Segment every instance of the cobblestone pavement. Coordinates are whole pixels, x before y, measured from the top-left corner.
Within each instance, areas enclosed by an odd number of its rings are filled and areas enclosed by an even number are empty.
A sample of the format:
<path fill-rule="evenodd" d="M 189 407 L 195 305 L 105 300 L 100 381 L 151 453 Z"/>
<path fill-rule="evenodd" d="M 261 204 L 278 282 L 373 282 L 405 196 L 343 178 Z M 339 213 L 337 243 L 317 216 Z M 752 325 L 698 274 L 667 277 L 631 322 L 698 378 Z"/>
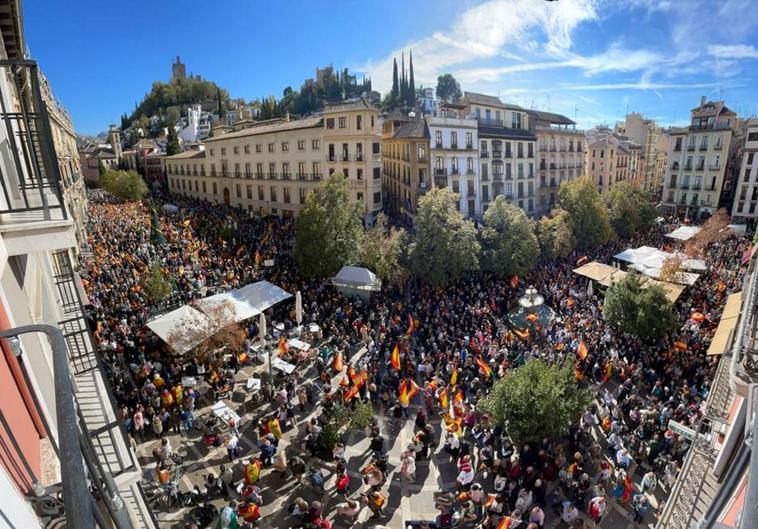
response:
<path fill-rule="evenodd" d="M 299 454 L 308 464 L 320 467 L 327 477 L 325 493 L 321 498 L 308 487 L 272 469 L 264 469 L 259 484 L 262 488 L 264 504 L 261 508 L 260 528 L 288 528 L 293 521 L 285 509 L 297 496 L 307 500 L 320 499 L 335 529 L 372 528 L 382 525 L 392 529 L 405 529 L 405 521 L 423 519 L 432 520 L 438 512 L 434 507 L 433 492 L 454 489 L 457 472 L 455 464 L 442 449 L 440 420 L 436 417 L 429 418 L 435 429 L 437 447 L 429 460 L 417 462 L 416 482 L 408 483 L 401 479 L 399 472 L 400 454 L 409 443 L 414 433 L 413 419 L 394 420 L 384 415 L 378 415 L 389 456 L 388 480 L 382 489 L 388 501 L 381 519 L 369 519 L 370 511 L 364 507 L 355 524 L 335 516 L 335 506 L 342 501 L 334 495 L 333 465 L 329 462 L 305 458 L 302 447 L 305 423 L 318 412 L 312 406 L 303 413 L 296 412 L 295 425 L 284 432 L 279 449 L 285 449 L 288 459 Z M 175 451 L 186 454 L 180 485 L 182 491 L 190 490 L 196 485 L 202 486 L 204 477 L 210 472 L 218 477 L 220 464 L 230 464 L 225 447 L 207 449 L 198 431 L 179 435 L 171 433 L 168 437 Z M 242 462 L 257 452 L 254 419 L 271 411 L 270 404 L 252 402 L 248 395 L 241 391 L 236 392 L 232 401 L 225 401 L 243 418 L 240 457 L 232 464 L 236 482 L 242 479 Z M 362 432 L 355 432 L 348 439 L 346 453 L 350 478 L 351 497 L 356 498 L 366 490 L 358 470 L 367 463 L 370 456 L 368 440 Z M 600 526 L 607 529 L 654 528 L 655 518 L 650 513 L 644 525 L 633 523 L 631 510 L 610 499 L 608 513 Z M 150 439 L 137 446 L 143 468 L 145 488 L 149 494 L 155 490 L 155 464 L 151 454 L 159 441 Z M 155 513 L 161 528 L 181 528 L 188 515 L 189 509 L 166 510 L 160 507 Z M 237 375 L 236 380 L 244 381 L 255 372 L 262 371 L 264 366 L 247 366 Z M 546 529 L 559 528 L 559 520 L 548 505 Z M 201 417 L 210 413 L 210 403 L 201 401 L 197 411 Z M 486 490 L 492 490 L 492 476 L 485 480 L 478 474 L 477 479 Z M 316 370 L 309 366 L 302 374 L 305 379 L 316 377 Z M 212 502 L 220 509 L 227 501 L 220 497 Z M 650 496 L 652 506 L 656 507 L 661 495 L 660 490 L 656 497 Z M 639 484 L 645 469 L 633 476 Z M 595 526 L 587 518 L 586 528 Z"/>

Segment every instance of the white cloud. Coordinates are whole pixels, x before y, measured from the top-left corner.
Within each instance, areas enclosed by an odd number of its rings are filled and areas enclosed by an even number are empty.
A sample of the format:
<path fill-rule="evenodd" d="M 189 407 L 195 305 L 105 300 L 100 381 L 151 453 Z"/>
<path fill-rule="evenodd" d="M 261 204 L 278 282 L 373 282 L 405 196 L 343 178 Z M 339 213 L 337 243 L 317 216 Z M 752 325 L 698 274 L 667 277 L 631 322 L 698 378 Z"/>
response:
<path fill-rule="evenodd" d="M 454 67 L 478 61 L 495 59 L 509 53 L 516 55 L 514 48 L 525 52 L 537 42 L 545 51 L 551 54 L 565 52 L 571 47 L 573 30 L 582 22 L 597 19 L 595 6 L 598 0 L 563 0 L 559 2 L 548 2 L 529 0 L 493 0 L 471 8 L 462 13 L 449 30 L 437 32 L 430 36 L 407 44 L 403 49 L 414 51 L 414 74 L 417 83 L 433 84 L 439 74 L 444 73 Z M 369 72 L 374 86 L 383 92 L 391 87 L 392 65 L 393 57 L 399 57 L 402 50 L 394 50 L 381 60 L 371 61 L 358 70 Z"/>
<path fill-rule="evenodd" d="M 717 88 L 719 83 L 656 83 L 639 81 L 641 82 L 597 83 L 599 84 L 564 84 L 560 85 L 561 88 L 569 90 L 582 90 L 586 91 L 603 90 L 651 90 L 674 89 Z M 730 87 L 742 86 L 733 83 Z"/>
<path fill-rule="evenodd" d="M 720 59 L 754 59 L 758 58 L 758 49 L 751 45 L 745 45 L 740 44 L 736 45 L 711 45 L 707 47 L 708 54 Z"/>

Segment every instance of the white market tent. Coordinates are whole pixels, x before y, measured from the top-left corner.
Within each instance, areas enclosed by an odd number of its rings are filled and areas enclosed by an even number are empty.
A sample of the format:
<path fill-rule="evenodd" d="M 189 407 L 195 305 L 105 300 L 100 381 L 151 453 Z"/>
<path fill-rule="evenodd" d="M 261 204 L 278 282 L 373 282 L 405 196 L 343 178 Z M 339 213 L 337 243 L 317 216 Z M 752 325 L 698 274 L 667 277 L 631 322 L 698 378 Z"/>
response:
<path fill-rule="evenodd" d="M 593 261 L 573 270 L 574 273 L 598 282 L 601 285 L 608 287 L 626 277 L 626 272 L 609 265 Z M 667 298 L 673 303 L 675 303 L 686 287 L 681 285 L 659 281 L 652 279 L 645 279 L 644 286 L 658 284 L 662 286 L 666 292 Z"/>
<path fill-rule="evenodd" d="M 188 305 L 184 305 L 147 323 L 147 326 L 176 352 L 182 354 L 196 347 L 206 339 L 214 334 L 218 329 L 214 327 L 210 318 L 202 312 Z M 187 327 L 203 331 L 190 333 L 183 332 Z"/>
<path fill-rule="evenodd" d="M 175 212 L 179 211 L 179 207 L 173 204 L 164 204 L 162 207 L 163 211 L 171 213 L 175 213 Z"/>
<path fill-rule="evenodd" d="M 636 249 L 630 248 L 625 250 L 615 255 L 614 259 L 627 263 L 628 267 L 638 271 L 649 277 L 657 279 L 660 278 L 662 268 L 666 259 L 677 257 L 682 258 L 681 267 L 686 270 L 678 273 L 676 282 L 692 286 L 700 275 L 691 272 L 700 272 L 705 271 L 707 267 L 705 261 L 698 259 L 689 259 L 683 254 L 666 252 L 650 246 L 642 246 Z"/>
<path fill-rule="evenodd" d="M 347 296 L 356 295 L 364 299 L 369 299 L 371 292 L 381 291 L 381 282 L 372 271 L 363 267 L 347 266 L 343 266 L 337 275 L 332 279 L 332 283 L 340 293 Z"/>
<path fill-rule="evenodd" d="M 148 327 L 176 352 L 182 354 L 194 348 L 226 325 L 254 317 L 281 301 L 293 296 L 289 293 L 267 281 L 260 281 L 241 288 L 207 297 L 194 302 L 195 306 L 185 305 L 173 311 L 163 315 L 147 323 Z M 228 322 L 221 323 L 218 317 L 228 318 Z M 193 332 L 184 332 L 190 328 Z"/>
<path fill-rule="evenodd" d="M 690 239 L 696 235 L 702 228 L 695 226 L 682 226 L 664 236 L 681 241 L 686 241 Z"/>

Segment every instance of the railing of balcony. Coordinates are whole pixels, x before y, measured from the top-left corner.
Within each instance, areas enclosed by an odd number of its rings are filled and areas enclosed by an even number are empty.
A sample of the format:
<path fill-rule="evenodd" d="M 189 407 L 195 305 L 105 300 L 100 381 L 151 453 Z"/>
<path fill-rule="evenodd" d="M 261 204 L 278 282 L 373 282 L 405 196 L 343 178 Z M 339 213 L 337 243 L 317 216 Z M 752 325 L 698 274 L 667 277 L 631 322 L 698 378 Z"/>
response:
<path fill-rule="evenodd" d="M 0 111 L 8 140 L 8 148 L 12 170 L 7 171 L 0 179 L 4 201 L 0 208 L 0 213 L 25 213 L 19 220 L 27 221 L 61 219 L 67 219 L 61 188 L 61 177 L 50 129 L 47 108 L 40 91 L 37 62 L 28 60 L 0 60 L 0 67 L 10 74 L 9 80 L 17 94 L 0 94 Z M 18 100 L 18 110 L 7 106 L 6 101 Z"/>

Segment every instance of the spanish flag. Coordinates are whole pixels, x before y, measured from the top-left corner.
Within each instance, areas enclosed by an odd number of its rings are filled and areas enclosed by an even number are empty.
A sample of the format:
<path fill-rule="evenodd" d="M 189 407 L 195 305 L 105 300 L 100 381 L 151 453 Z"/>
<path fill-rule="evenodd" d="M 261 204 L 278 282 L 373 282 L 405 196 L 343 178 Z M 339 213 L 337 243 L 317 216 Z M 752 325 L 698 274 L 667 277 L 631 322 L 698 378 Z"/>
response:
<path fill-rule="evenodd" d="M 528 339 L 529 335 L 529 334 L 528 330 L 522 331 L 518 329 L 515 329 L 514 332 L 517 336 L 524 340 Z"/>
<path fill-rule="evenodd" d="M 490 378 L 492 370 L 489 366 L 482 358 L 477 356 L 475 359 L 475 361 L 486 378 Z"/>
<path fill-rule="evenodd" d="M 399 348 L 399 345 L 396 343 L 392 351 L 391 356 L 391 364 L 392 368 L 399 371 L 401 367 Z"/>
<path fill-rule="evenodd" d="M 348 387 L 350 386 L 350 382 L 348 379 L 348 377 L 343 375 L 343 376 L 340 382 L 340 386 L 343 387 Z"/>
<path fill-rule="evenodd" d="M 464 400 L 464 395 L 462 391 L 463 390 L 457 389 L 453 398 L 454 403 L 455 402 L 463 402 Z"/>
<path fill-rule="evenodd" d="M 351 377 L 352 382 L 353 380 L 354 385 L 359 387 L 366 383 L 368 379 L 368 373 L 365 369 L 353 377 Z"/>
<path fill-rule="evenodd" d="M 508 516 L 504 516 L 500 521 L 497 527 L 497 529 L 509 529 L 512 527 L 514 519 Z"/>
<path fill-rule="evenodd" d="M 245 253 L 246 249 L 245 245 L 243 244 L 244 245 L 240 245 L 235 253 L 236 257 L 240 257 Z"/>
<path fill-rule="evenodd" d="M 415 328 L 415 323 L 411 314 L 409 314 L 408 317 L 408 326 L 407 330 L 405 334 L 406 339 L 410 340 L 412 338 Z"/>
<path fill-rule="evenodd" d="M 420 389 L 418 385 L 412 380 L 409 380 L 408 387 L 408 393 L 409 399 L 414 397 L 415 395 L 419 393 Z"/>
<path fill-rule="evenodd" d="M 681 341 L 677 341 L 673 344 L 676 349 L 681 352 L 687 349 L 687 345 L 685 342 Z"/>
<path fill-rule="evenodd" d="M 286 339 L 284 335 L 281 335 L 279 339 L 278 346 L 279 356 L 282 356 L 288 352 L 288 345 Z"/>
<path fill-rule="evenodd" d="M 182 222 L 182 226 L 186 228 L 190 226 L 190 219 L 187 219 Z"/>
<path fill-rule="evenodd" d="M 586 255 L 579 258 L 576 263 L 577 266 L 580 266 L 584 264 L 589 260 L 587 256 Z"/>
<path fill-rule="evenodd" d="M 340 372 L 344 369 L 343 356 L 341 352 L 337 352 L 334 357 L 332 366 L 333 368 L 336 372 Z"/>
<path fill-rule="evenodd" d="M 450 386 L 455 386 L 457 382 L 458 375 L 458 371 L 457 367 L 454 367 L 450 380 Z"/>
<path fill-rule="evenodd" d="M 343 398 L 344 402 L 348 402 L 354 398 L 358 393 L 360 389 L 360 386 L 356 385 L 355 385 L 351 387 L 344 393 Z"/>
<path fill-rule="evenodd" d="M 438 398 L 440 406 L 443 409 L 447 409 L 449 404 L 449 391 L 448 387 L 446 387 L 438 394 Z"/>
<path fill-rule="evenodd" d="M 255 258 L 255 263 L 256 265 L 260 265 L 262 261 L 262 257 L 259 250 L 257 248 L 255 254 L 254 260 Z"/>
<path fill-rule="evenodd" d="M 408 406 L 410 401 L 409 389 L 407 385 L 406 379 L 400 382 L 399 391 L 399 395 L 398 399 L 401 405 Z"/>
<path fill-rule="evenodd" d="M 581 361 L 585 360 L 588 355 L 588 349 L 586 343 L 582 340 L 581 340 L 578 347 L 577 352 L 578 355 Z"/>

